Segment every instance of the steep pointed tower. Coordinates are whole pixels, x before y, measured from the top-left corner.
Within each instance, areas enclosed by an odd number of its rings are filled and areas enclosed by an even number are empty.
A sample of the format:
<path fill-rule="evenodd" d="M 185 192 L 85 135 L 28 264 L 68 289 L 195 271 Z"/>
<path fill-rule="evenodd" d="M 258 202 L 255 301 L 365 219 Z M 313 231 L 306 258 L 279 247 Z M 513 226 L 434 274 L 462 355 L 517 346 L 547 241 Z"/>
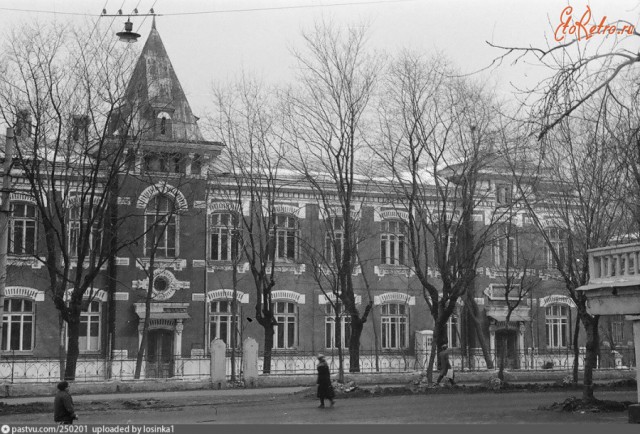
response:
<path fill-rule="evenodd" d="M 177 373 L 174 361 L 203 347 L 205 269 L 200 264 L 205 262 L 207 237 L 205 205 L 209 170 L 223 147 L 220 143 L 205 140 L 169 58 L 154 21 L 151 31 L 138 60 L 127 88 L 125 108 L 120 112 L 132 114 L 132 124 L 125 137 L 131 141 L 127 152 L 128 173 L 121 183 L 118 204 L 119 218 L 125 221 L 118 233 L 120 241 L 132 240 L 130 248 L 122 250 L 117 259 L 117 286 L 114 299 L 116 313 L 111 316 L 116 338 L 115 349 L 133 359 L 142 345 L 146 352 L 140 375 L 147 378 L 173 376 Z"/>

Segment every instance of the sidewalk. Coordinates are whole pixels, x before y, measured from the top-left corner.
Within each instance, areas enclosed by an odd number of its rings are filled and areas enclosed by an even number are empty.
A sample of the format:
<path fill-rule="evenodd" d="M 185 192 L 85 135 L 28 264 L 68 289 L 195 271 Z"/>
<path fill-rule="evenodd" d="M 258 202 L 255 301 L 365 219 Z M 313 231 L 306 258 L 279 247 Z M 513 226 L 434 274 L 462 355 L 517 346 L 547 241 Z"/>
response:
<path fill-rule="evenodd" d="M 147 392 L 119 393 L 93 394 L 75 395 L 72 387 L 71 392 L 73 397 L 74 403 L 96 401 L 125 400 L 156 399 L 161 398 L 165 400 L 177 399 L 183 397 L 204 397 L 229 398 L 247 396 L 279 396 L 293 394 L 308 389 L 310 387 L 282 387 L 251 389 L 194 390 L 172 391 L 167 391 L 160 394 Z M 51 396 L 21 397 L 0 399 L 1 404 L 13 405 L 28 404 L 43 402 L 52 402 L 56 391 L 52 389 Z"/>

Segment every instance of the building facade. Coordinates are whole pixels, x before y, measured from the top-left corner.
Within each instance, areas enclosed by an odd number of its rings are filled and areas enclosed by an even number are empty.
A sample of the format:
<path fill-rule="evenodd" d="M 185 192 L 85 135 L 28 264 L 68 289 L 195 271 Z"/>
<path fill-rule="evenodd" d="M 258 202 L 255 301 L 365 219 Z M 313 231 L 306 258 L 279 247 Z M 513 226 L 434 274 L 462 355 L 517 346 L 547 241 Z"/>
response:
<path fill-rule="evenodd" d="M 147 125 L 140 145 L 128 155 L 131 171 L 121 184 L 118 196 L 118 212 L 132 217 L 120 228 L 119 238 L 138 235 L 141 241 L 117 253 L 115 275 L 102 274 L 87 294 L 81 318 L 80 354 L 79 377 L 91 370 L 107 377 L 124 370 L 128 377 L 142 338 L 143 325 L 148 315 L 149 330 L 143 375 L 148 378 L 208 374 L 206 364 L 211 340 L 218 338 L 229 344 L 235 331 L 239 342 L 250 336 L 263 346 L 264 331 L 254 319 L 257 293 L 250 269 L 234 241 L 238 217 L 223 192 L 234 189 L 232 179 L 220 173 L 216 163 L 225 145 L 204 139 L 154 23 L 134 71 L 128 90 L 129 104 L 138 108 L 137 123 Z M 494 359 L 506 345 L 508 369 L 568 368 L 572 364 L 576 309 L 554 268 L 554 260 L 541 238 L 512 236 L 488 245 L 478 266 L 473 292 L 481 317 L 481 327 Z M 362 240 L 358 247 L 362 262 L 353 272 L 356 302 L 361 312 L 370 301 L 374 304 L 361 338 L 361 368 L 369 371 L 386 367 L 402 370 L 423 369 L 427 341 L 433 322 L 419 282 L 411 267 L 406 236 L 406 215 L 399 211 L 393 193 L 367 192 L 358 197 L 357 217 Z M 313 355 L 320 352 L 336 356 L 338 347 L 347 348 L 350 330 L 348 315 L 340 317 L 342 334 L 336 338 L 336 321 L 328 295 L 316 284 L 306 250 L 310 245 L 317 251 L 327 251 L 326 218 L 310 185 L 291 177 L 277 193 L 276 284 L 271 295 L 278 325 L 275 329 L 272 372 L 294 371 L 285 363 L 296 358 L 313 371 Z M 8 271 L 4 307 L 0 376 L 11 379 L 45 377 L 53 373 L 65 327 L 47 293 L 47 273 L 38 257 L 43 229 L 26 185 L 15 178 L 11 201 Z M 454 364 L 461 368 L 481 369 L 487 367 L 477 339 L 476 326 L 460 302 L 447 326 L 447 340 L 454 349 Z M 508 318 L 504 300 L 506 257 L 524 251 L 535 252 L 536 262 L 530 266 L 540 281 Z M 633 362 L 619 352 L 632 346 L 631 325 L 620 316 L 604 321 L 602 367 L 626 366 Z M 511 198 L 513 188 L 502 176 L 486 174 L 482 182 L 489 199 L 476 215 L 475 225 L 485 225 L 484 215 Z M 519 210 L 512 222 L 518 233 L 532 233 L 525 210 Z M 235 292 L 239 307 L 234 331 L 231 304 L 234 293 L 234 268 L 237 281 Z M 557 228 L 549 227 L 549 236 L 561 253 L 563 240 Z M 114 340 L 110 338 L 108 311 L 115 305 Z M 107 373 L 96 367 L 104 360 L 119 360 Z M 427 271 L 436 286 L 441 285 L 434 266 Z M 149 230 L 159 221 L 164 222 L 161 235 Z M 145 300 L 150 287 L 152 296 L 149 312 L 145 310 Z M 150 284 L 148 271 L 151 261 L 156 267 Z M 70 209 L 70 225 L 75 220 Z"/>

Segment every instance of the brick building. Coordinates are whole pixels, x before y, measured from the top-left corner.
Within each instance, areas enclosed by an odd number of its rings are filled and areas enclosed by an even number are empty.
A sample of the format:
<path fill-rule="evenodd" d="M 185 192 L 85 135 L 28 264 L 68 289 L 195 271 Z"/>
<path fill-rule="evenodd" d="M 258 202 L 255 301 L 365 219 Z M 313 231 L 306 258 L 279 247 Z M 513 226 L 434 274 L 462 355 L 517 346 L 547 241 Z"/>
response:
<path fill-rule="evenodd" d="M 262 347 L 263 330 L 254 320 L 256 290 L 247 262 L 233 262 L 233 211 L 220 192 L 233 189 L 233 181 L 218 172 L 216 162 L 225 145 L 204 140 L 154 23 L 134 71 L 127 93 L 130 107 L 139 107 L 136 122 L 146 126 L 141 145 L 129 154 L 131 172 L 122 183 L 118 197 L 119 213 L 133 216 L 121 230 L 123 235 L 146 233 L 149 223 L 166 217 L 167 225 L 154 256 L 155 265 L 145 377 L 164 377 L 208 372 L 198 361 L 206 360 L 210 341 L 217 337 L 230 343 L 231 329 L 232 268 L 237 268 L 238 337 L 254 337 Z M 544 363 L 567 367 L 572 363 L 572 340 L 576 319 L 576 308 L 567 295 L 541 239 L 524 237 L 512 243 L 508 240 L 489 245 L 477 270 L 473 295 L 482 315 L 482 331 L 494 353 L 506 344 L 510 368 L 539 369 Z M 372 299 L 374 307 L 361 337 L 362 370 L 374 370 L 373 354 L 377 350 L 382 366 L 413 370 L 420 356 L 417 352 L 433 325 L 420 285 L 410 267 L 403 225 L 406 216 L 396 208 L 393 194 L 381 191 L 360 194 L 357 215 L 364 240 L 359 247 L 363 266 L 354 270 L 355 299 L 361 309 Z M 324 216 L 310 186 L 292 176 L 284 179 L 277 202 L 279 227 L 277 237 L 283 241 L 278 256 L 273 302 L 278 324 L 274 338 L 274 372 L 281 370 L 279 363 L 295 356 L 313 361 L 313 353 L 336 354 L 333 317 L 328 300 L 312 276 L 303 246 L 324 250 Z M 1 354 L 7 359 L 29 361 L 34 366 L 58 355 L 60 325 L 57 312 L 47 295 L 46 269 L 32 256 L 41 252 L 38 242 L 42 228 L 26 187 L 17 178 L 12 195 L 8 270 Z M 92 362 L 78 366 L 80 379 L 110 353 L 108 313 L 110 303 L 115 303 L 115 344 L 111 352 L 128 376 L 138 348 L 145 316 L 144 301 L 149 282 L 146 272 L 150 261 L 149 233 L 138 245 L 121 251 L 116 258 L 116 286 L 109 289 L 107 272 L 97 280 L 81 317 L 81 358 Z M 503 298 L 505 257 L 520 250 L 537 251 L 535 269 L 542 281 L 513 313 L 507 328 Z M 454 364 L 478 369 L 484 365 L 473 328 L 461 301 L 447 328 L 448 342 L 455 350 Z M 482 215 L 511 196 L 511 186 L 496 170 L 483 173 L 483 187 L 491 199 L 478 212 L 475 225 L 484 225 Z M 631 325 L 616 317 L 606 323 L 616 348 L 632 346 Z M 518 211 L 513 224 L 525 232 L 529 225 L 525 211 Z M 343 320 L 343 347 L 348 346 L 349 319 Z M 41 372 L 28 371 L 24 362 L 23 378 L 47 375 Z M 551 239 L 561 248 L 561 236 L 550 227 Z M 9 362 L 2 361 L 0 375 L 6 378 Z M 438 286 L 438 274 L 430 268 L 430 276 Z"/>

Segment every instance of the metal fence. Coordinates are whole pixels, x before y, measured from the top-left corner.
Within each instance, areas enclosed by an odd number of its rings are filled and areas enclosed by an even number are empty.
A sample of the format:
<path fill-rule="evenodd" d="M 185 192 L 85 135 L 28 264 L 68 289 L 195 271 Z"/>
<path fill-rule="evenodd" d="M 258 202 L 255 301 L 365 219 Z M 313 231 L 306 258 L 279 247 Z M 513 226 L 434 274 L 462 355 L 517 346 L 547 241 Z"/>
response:
<path fill-rule="evenodd" d="M 0 381 L 4 383 L 21 383 L 54 382 L 60 378 L 60 362 L 58 358 L 28 357 L 3 353 L 0 357 Z M 196 357 L 183 357 L 177 356 L 160 359 L 146 359 L 142 365 L 141 379 L 171 378 L 193 380 L 211 378 L 211 359 L 206 355 Z M 428 365 L 429 353 L 361 350 L 359 355 L 360 373 L 394 373 L 424 371 Z M 76 369 L 76 380 L 84 382 L 115 380 L 125 381 L 134 379 L 136 359 L 125 355 L 116 355 L 110 361 L 102 357 L 80 355 Z M 574 362 L 573 351 L 569 349 L 543 350 L 530 349 L 525 351 L 508 353 L 504 366 L 509 370 L 571 370 Z M 270 375 L 316 374 L 317 352 L 284 351 L 272 351 Z M 615 350 L 601 349 L 597 365 L 598 369 L 630 370 L 636 367 L 635 353 L 633 347 Z M 455 370 L 481 371 L 487 369 L 487 362 L 479 349 L 468 352 L 453 348 L 449 359 Z M 332 372 L 337 372 L 339 365 L 338 352 L 324 352 Z M 243 354 L 238 350 L 236 354 L 236 374 L 241 375 Z M 227 378 L 231 376 L 231 354 L 228 350 L 226 361 Z M 348 373 L 350 366 L 350 356 L 345 350 L 343 360 L 344 368 Z M 258 355 L 258 372 L 263 373 L 264 355 L 261 351 Z M 495 369 L 499 364 L 499 355 L 492 351 L 489 355 Z M 585 349 L 579 351 L 579 368 L 584 369 Z"/>

